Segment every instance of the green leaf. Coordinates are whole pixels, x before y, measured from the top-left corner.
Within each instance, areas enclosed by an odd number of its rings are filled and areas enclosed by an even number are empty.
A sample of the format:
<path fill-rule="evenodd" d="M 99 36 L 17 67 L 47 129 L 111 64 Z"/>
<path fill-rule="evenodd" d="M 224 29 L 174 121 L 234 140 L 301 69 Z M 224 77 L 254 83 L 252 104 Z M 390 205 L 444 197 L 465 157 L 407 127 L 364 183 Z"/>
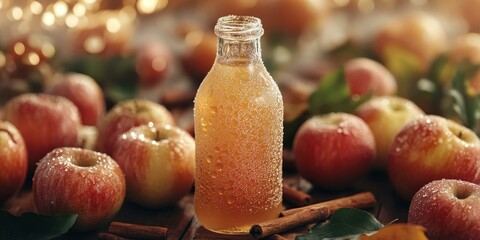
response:
<path fill-rule="evenodd" d="M 325 223 L 314 226 L 310 232 L 304 235 L 297 236 L 295 240 L 332 239 L 351 239 L 357 237 L 362 234 L 366 234 L 375 232 L 382 228 L 383 226 L 374 216 L 367 212 L 356 208 L 341 208 L 334 213 L 331 217 L 330 220 Z"/>
<path fill-rule="evenodd" d="M 19 240 L 28 240 L 30 239 L 34 240 L 51 239 L 59 236 L 67 232 L 74 224 L 77 218 L 77 214 L 57 216 L 46 216 L 28 212 L 18 216 L 13 215 L 4 210 L 0 210 L 0 239 Z"/>
<path fill-rule="evenodd" d="M 344 76 L 344 68 L 338 68 L 322 79 L 317 89 L 311 95 L 308 100 L 309 108 L 309 112 L 313 115 L 330 113 L 331 112 L 346 112 L 351 113 L 361 104 L 371 98 L 371 94 L 367 94 L 362 96 L 351 96 L 347 83 Z"/>
<path fill-rule="evenodd" d="M 468 81 L 471 76 L 478 71 L 478 66 L 465 62 L 460 64 L 455 72 L 453 79 L 452 86 L 449 93 L 453 100 L 453 109 L 458 115 L 461 120 L 463 125 L 473 130 L 475 130 L 478 123 L 480 119 L 480 95 L 470 94 L 468 90 Z"/>

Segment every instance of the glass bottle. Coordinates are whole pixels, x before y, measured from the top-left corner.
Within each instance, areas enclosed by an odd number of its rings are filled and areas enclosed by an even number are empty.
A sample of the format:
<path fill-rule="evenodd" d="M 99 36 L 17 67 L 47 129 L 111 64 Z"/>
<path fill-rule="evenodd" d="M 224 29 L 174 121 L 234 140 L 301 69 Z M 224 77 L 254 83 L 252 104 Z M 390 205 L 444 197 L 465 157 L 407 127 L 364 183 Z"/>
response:
<path fill-rule="evenodd" d="M 215 27 L 215 32 L 218 37 L 217 56 L 212 68 L 200 85 L 195 99 L 194 112 L 196 151 L 195 212 L 201 224 L 206 228 L 212 231 L 225 234 L 246 234 L 253 224 L 278 217 L 282 207 L 282 151 L 283 129 L 283 102 L 278 86 L 267 71 L 261 58 L 260 36 L 264 34 L 260 19 L 246 16 L 226 16 L 219 19 Z"/>

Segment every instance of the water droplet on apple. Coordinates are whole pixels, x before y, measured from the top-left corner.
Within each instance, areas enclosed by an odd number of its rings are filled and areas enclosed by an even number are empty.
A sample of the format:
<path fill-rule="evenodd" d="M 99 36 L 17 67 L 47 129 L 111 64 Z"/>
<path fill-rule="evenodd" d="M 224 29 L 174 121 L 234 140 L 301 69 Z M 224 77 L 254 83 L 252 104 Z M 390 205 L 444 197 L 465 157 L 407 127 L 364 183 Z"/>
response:
<path fill-rule="evenodd" d="M 231 196 L 229 196 L 227 200 L 227 203 L 230 205 L 234 204 L 236 201 L 235 197 Z"/>

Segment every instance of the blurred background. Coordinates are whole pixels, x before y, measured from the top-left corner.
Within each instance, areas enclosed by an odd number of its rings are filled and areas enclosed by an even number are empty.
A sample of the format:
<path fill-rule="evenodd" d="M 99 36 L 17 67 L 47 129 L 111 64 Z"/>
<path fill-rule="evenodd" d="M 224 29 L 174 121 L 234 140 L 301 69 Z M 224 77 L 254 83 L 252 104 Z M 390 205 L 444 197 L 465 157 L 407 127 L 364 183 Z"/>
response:
<path fill-rule="evenodd" d="M 97 81 L 104 91 L 108 108 L 119 101 L 136 97 L 150 99 L 163 104 L 179 116 L 188 116 L 184 127 L 192 122 L 191 108 L 196 89 L 212 65 L 216 51 L 216 38 L 212 30 L 218 17 L 231 14 L 255 16 L 261 18 L 265 31 L 262 41 L 263 60 L 269 71 L 278 83 L 284 97 L 286 122 L 296 120 L 308 107 L 308 98 L 325 76 L 351 58 L 368 57 L 385 65 L 394 75 L 398 85 L 398 95 L 412 99 L 428 113 L 448 114 L 452 104 L 442 98 L 451 87 L 450 81 L 458 64 L 465 60 L 475 64 L 480 64 L 480 0 L 286 0 L 100 0 L 0 0 L 0 106 L 13 97 L 24 92 L 42 92 L 60 75 L 71 72 L 79 72 L 90 76 Z M 468 89 L 470 95 L 478 99 L 480 79 L 472 74 Z"/>

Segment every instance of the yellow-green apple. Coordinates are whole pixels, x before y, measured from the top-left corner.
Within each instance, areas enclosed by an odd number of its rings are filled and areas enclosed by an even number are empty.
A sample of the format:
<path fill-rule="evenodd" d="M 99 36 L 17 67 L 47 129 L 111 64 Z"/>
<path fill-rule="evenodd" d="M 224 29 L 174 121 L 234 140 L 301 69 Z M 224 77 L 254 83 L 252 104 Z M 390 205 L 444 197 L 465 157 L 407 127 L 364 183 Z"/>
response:
<path fill-rule="evenodd" d="M 425 115 L 411 121 L 404 126 L 396 136 L 393 141 L 388 154 L 387 167 L 389 177 L 392 184 L 397 193 L 406 200 L 410 200 L 419 189 L 426 184 L 432 181 L 442 179 L 457 179 L 480 184 L 480 141 L 473 131 L 458 123 L 440 116 L 430 115 Z"/>
<path fill-rule="evenodd" d="M 441 240 L 451 240 L 455 239 L 468 240 L 477 240 L 480 236 L 480 185 L 461 180 L 447 179 L 433 181 L 422 187 L 412 198 L 408 214 L 408 223 L 423 225 L 427 230 L 427 235 L 430 239 Z"/>
<path fill-rule="evenodd" d="M 375 155 L 375 143 L 373 135 L 367 124 L 361 119 L 354 115 L 346 113 L 328 113 L 330 114 L 315 116 L 309 119 L 301 125 L 295 136 L 293 148 L 296 166 L 299 174 L 309 181 L 315 186 L 328 189 L 341 189 L 349 186 L 368 172 L 372 166 Z"/>
<path fill-rule="evenodd" d="M 57 147 L 72 146 L 77 146 L 78 131 L 81 125 L 80 115 L 77 107 L 69 100 L 63 97 L 44 94 L 25 93 L 14 98 L 9 101 L 4 108 L 4 118 L 15 126 L 20 132 L 25 142 L 28 151 L 29 167 L 30 171 L 33 171 L 37 162 L 49 152 Z"/>
<path fill-rule="evenodd" d="M 172 57 L 170 51 L 167 47 L 163 42 L 155 41 L 157 42 L 148 42 L 143 44 L 138 50 L 136 55 L 135 60 L 136 71 L 139 76 L 139 82 L 144 86 L 151 86 L 159 83 L 165 80 L 167 74 L 171 66 L 171 59 Z"/>
<path fill-rule="evenodd" d="M 177 127 L 166 124 L 148 124 L 133 128 L 119 136 L 114 147 L 113 153 L 113 157 L 118 163 L 124 172 L 127 186 L 127 198 L 132 201 L 142 206 L 152 208 L 161 207 L 174 204 L 191 190 L 194 182 L 195 160 L 195 143 L 193 138 L 185 131 Z"/>
<path fill-rule="evenodd" d="M 344 66 L 345 76 L 349 90 L 352 95 L 363 95 L 371 93 L 373 95 L 394 95 L 397 90 L 397 83 L 391 72 L 384 66 L 378 62 L 367 58 L 354 58 L 346 62 Z"/>
<path fill-rule="evenodd" d="M 26 177 L 28 162 L 26 146 L 20 132 L 11 123 L 4 121 L 0 121 L 0 184 L 1 188 L 0 195 L 0 205 L 13 195 L 22 187 Z"/>
<path fill-rule="evenodd" d="M 46 215 L 71 214 L 79 214 L 73 227 L 75 230 L 82 231 L 97 229 L 102 227 L 110 221 L 122 206 L 125 196 L 126 187 L 124 175 L 121 169 L 118 165 L 112 158 L 105 154 L 86 149 L 65 147 L 55 149 L 49 153 L 39 162 L 33 178 L 33 196 L 36 207 L 39 213 Z"/>
<path fill-rule="evenodd" d="M 112 155 L 114 144 L 119 135 L 127 131 L 133 127 L 151 122 L 154 123 L 159 123 L 174 124 L 174 120 L 171 114 L 163 105 L 144 99 L 130 99 L 132 100 L 127 100 L 117 103 L 111 110 L 107 112 L 106 116 L 100 120 L 98 127 L 98 136 L 96 146 L 96 150 Z"/>
<path fill-rule="evenodd" d="M 438 19 L 434 16 L 426 12 L 420 11 L 415 11 L 400 15 L 385 23 L 379 30 L 372 41 L 373 49 L 376 54 L 397 79 L 399 96 L 408 96 L 420 75 L 426 72 L 432 61 L 439 55 L 446 50 L 447 42 L 446 33 Z"/>
<path fill-rule="evenodd" d="M 399 131 L 410 121 L 425 114 L 417 105 L 408 99 L 397 96 L 376 96 L 361 105 L 356 109 L 355 114 L 362 119 L 369 127 L 371 129 L 375 139 L 377 155 L 374 165 L 374 167 L 380 170 L 385 170 L 387 162 L 387 155 L 394 138 Z"/>
<path fill-rule="evenodd" d="M 105 102 L 103 90 L 94 79 L 87 75 L 79 73 L 67 73 L 69 74 L 62 75 L 54 82 L 48 88 L 46 92 L 53 95 L 63 96 L 68 99 L 76 105 L 80 113 L 82 124 L 85 125 L 95 126 L 99 120 L 105 113 Z"/>

